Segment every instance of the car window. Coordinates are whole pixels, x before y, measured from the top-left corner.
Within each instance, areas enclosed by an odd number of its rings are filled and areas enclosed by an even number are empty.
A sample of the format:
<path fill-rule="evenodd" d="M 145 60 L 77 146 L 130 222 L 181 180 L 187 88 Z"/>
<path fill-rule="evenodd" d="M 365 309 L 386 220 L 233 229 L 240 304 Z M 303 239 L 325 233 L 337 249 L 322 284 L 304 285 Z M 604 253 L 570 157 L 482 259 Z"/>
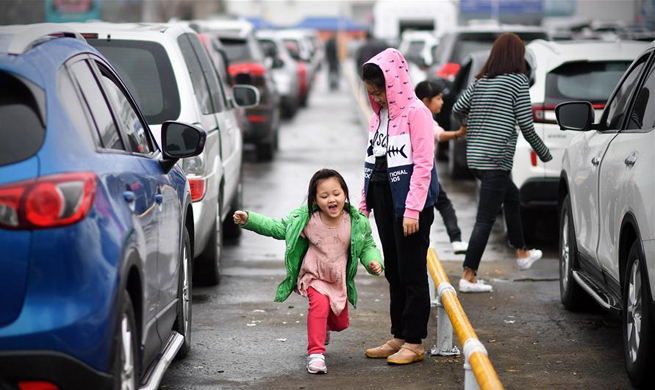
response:
<path fill-rule="evenodd" d="M 57 74 L 57 86 L 59 99 L 65 108 L 70 118 L 72 123 L 77 129 L 80 135 L 89 139 L 92 145 L 96 145 L 100 143 L 99 137 L 89 111 L 87 111 L 83 103 L 83 97 L 80 91 L 78 91 L 65 67 L 62 67 Z"/>
<path fill-rule="evenodd" d="M 411 41 L 405 55 L 405 57 L 410 58 L 418 58 L 420 57 L 425 46 L 425 42 L 424 41 L 414 40 L 416 41 Z"/>
<path fill-rule="evenodd" d="M 122 89 L 107 70 L 99 64 L 103 86 L 107 92 L 115 102 L 116 121 L 122 124 L 123 131 L 126 138 L 128 151 L 144 154 L 150 154 L 153 150 L 146 132 L 146 124 L 142 123 L 136 111 Z"/>
<path fill-rule="evenodd" d="M 187 35 L 197 55 L 210 91 L 212 102 L 214 106 L 213 112 L 221 112 L 223 109 L 222 98 L 219 83 L 214 65 L 213 65 L 206 48 L 204 46 L 197 35 L 189 34 Z"/>
<path fill-rule="evenodd" d="M 0 123 L 6 124 L 0 128 L 0 166 L 11 164 L 24 160 L 34 155 L 40 148 L 45 137 L 45 107 L 39 107 L 45 104 L 45 92 L 37 86 L 22 77 L 0 70 Z"/>
<path fill-rule="evenodd" d="M 181 106 L 176 78 L 168 55 L 164 47 L 160 43 L 146 41 L 86 39 L 90 44 L 103 54 L 116 70 L 136 101 L 147 122 L 152 125 L 161 124 L 167 120 L 176 120 L 180 114 Z"/>
<path fill-rule="evenodd" d="M 639 92 L 634 102 L 628 121 L 627 129 L 638 129 L 649 130 L 655 128 L 655 66 L 651 66 L 648 76 L 639 90 Z"/>
<path fill-rule="evenodd" d="M 229 61 L 235 63 L 240 62 L 249 61 L 253 59 L 253 55 L 247 41 L 244 39 L 220 38 L 228 57 Z"/>
<path fill-rule="evenodd" d="M 301 59 L 299 43 L 296 40 L 292 39 L 284 39 L 283 41 L 289 52 L 291 56 L 294 60 L 299 60 Z"/>
<path fill-rule="evenodd" d="M 204 77 L 202 68 L 188 36 L 189 34 L 184 34 L 178 37 L 178 43 L 188 69 L 198 103 L 200 105 L 202 113 L 206 115 L 213 113 L 211 98 L 209 87 Z"/>
<path fill-rule="evenodd" d="M 595 62 L 582 61 L 566 63 L 548 73 L 546 77 L 546 105 L 556 105 L 565 101 L 578 100 L 589 101 L 595 104 L 605 104 L 610 95 L 632 61 L 613 61 Z"/>
<path fill-rule="evenodd" d="M 84 60 L 73 63 L 70 68 L 71 72 L 81 91 L 88 109 L 92 116 L 101 142 L 100 146 L 108 149 L 125 150 L 115 122 L 110 110 L 108 102 L 100 87 L 87 62 Z"/>
<path fill-rule="evenodd" d="M 612 130 L 620 129 L 623 123 L 630 99 L 645 65 L 650 55 L 650 53 L 639 58 L 635 64 L 628 72 L 630 72 L 624 78 L 622 83 L 615 91 L 603 115 L 603 119 L 601 120 L 602 128 Z"/>
<path fill-rule="evenodd" d="M 263 51 L 266 57 L 277 58 L 279 55 L 278 51 L 277 46 L 274 41 L 267 39 L 259 39 L 260 44 Z"/>

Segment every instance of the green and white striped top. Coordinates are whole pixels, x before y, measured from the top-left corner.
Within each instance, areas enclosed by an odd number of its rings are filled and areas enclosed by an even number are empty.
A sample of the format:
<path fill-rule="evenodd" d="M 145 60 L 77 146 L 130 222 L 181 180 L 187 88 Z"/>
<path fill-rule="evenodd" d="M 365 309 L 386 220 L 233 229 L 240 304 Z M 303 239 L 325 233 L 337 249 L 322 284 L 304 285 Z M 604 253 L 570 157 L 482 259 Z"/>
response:
<path fill-rule="evenodd" d="M 469 86 L 453 107 L 453 112 L 468 128 L 466 137 L 467 145 L 467 164 L 470 169 L 511 171 L 515 152 L 518 133 L 516 129 L 517 124 L 525 138 L 543 162 L 550 161 L 552 157 L 547 147 L 535 132 L 532 117 L 528 80 L 525 75 L 517 73 L 499 75 L 493 78 L 484 77 Z"/>

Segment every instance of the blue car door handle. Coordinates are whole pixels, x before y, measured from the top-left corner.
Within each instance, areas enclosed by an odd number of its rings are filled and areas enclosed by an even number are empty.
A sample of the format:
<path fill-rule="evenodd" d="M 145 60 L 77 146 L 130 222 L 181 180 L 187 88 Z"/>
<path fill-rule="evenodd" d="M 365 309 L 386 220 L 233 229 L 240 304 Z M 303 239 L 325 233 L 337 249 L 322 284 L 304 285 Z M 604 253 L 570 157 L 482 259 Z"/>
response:
<path fill-rule="evenodd" d="M 134 192 L 130 191 L 126 191 L 124 192 L 123 193 L 123 197 L 127 203 L 133 203 L 136 198 L 136 196 Z"/>

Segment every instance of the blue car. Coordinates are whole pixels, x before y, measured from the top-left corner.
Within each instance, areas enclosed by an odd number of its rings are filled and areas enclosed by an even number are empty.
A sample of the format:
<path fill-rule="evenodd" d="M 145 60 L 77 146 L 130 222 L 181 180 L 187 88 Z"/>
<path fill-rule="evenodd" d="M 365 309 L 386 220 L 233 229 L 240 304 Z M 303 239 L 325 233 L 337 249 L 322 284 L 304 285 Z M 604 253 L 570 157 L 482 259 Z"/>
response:
<path fill-rule="evenodd" d="M 200 128 L 176 122 L 165 122 L 162 127 L 162 151 L 158 147 L 139 108 L 112 66 L 78 34 L 59 25 L 43 25 L 0 27 L 0 389 L 60 390 L 77 389 L 156 389 L 171 359 L 188 354 L 191 340 L 191 275 L 193 239 L 193 218 L 188 181 L 176 161 L 201 153 L 207 135 Z"/>

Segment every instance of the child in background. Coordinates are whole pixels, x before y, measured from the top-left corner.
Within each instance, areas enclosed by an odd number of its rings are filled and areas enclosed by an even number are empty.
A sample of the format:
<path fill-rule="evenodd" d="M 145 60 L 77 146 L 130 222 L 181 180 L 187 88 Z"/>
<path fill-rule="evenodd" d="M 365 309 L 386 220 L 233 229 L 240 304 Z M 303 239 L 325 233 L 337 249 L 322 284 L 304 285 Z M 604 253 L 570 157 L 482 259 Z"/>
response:
<path fill-rule="evenodd" d="M 451 243 L 452 249 L 455 254 L 465 254 L 469 243 L 462 241 L 461 232 L 458 224 L 455 210 L 442 185 L 439 183 L 440 189 L 435 207 L 441 215 L 445 225 Z M 439 114 L 443 105 L 443 84 L 437 81 L 426 81 L 419 82 L 415 88 L 415 92 L 417 96 L 434 115 Z M 461 126 L 459 130 L 455 131 L 446 131 L 434 120 L 434 130 L 435 150 L 438 142 L 447 141 L 465 136 L 467 130 L 465 126 Z"/>
<path fill-rule="evenodd" d="M 249 211 L 235 211 L 233 218 L 235 223 L 257 233 L 286 241 L 285 263 L 288 277 L 278 286 L 275 302 L 284 302 L 293 290 L 309 299 L 309 310 L 307 318 L 308 348 L 307 371 L 311 374 L 327 373 L 324 353 L 330 331 L 342 331 L 349 326 L 347 301 L 356 307 L 357 297 L 354 280 L 358 258 L 370 273 L 378 275 L 384 270 L 381 256 L 371 235 L 369 220 L 350 204 L 348 188 L 342 176 L 336 170 L 322 169 L 314 174 L 310 181 L 306 205 L 292 211 L 283 219 L 274 219 Z"/>

